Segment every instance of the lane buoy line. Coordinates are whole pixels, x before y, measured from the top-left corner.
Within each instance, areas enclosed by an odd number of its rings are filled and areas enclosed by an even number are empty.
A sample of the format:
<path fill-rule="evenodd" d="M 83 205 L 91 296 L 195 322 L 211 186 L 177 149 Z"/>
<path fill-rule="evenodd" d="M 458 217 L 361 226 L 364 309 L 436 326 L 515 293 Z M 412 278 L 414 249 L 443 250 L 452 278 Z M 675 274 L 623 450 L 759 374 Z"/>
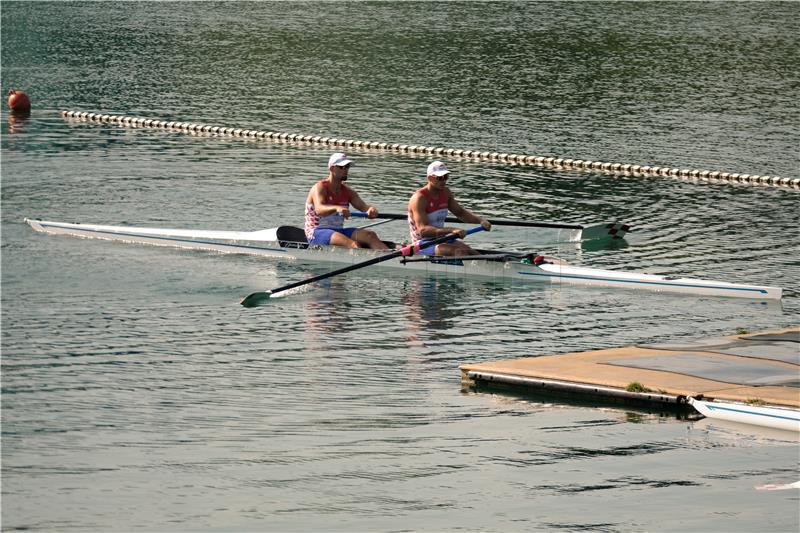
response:
<path fill-rule="evenodd" d="M 108 123 L 126 127 L 140 127 L 171 130 L 186 133 L 198 133 L 284 142 L 292 142 L 371 150 L 391 151 L 402 153 L 458 158 L 552 168 L 562 170 L 575 170 L 617 175 L 668 177 L 707 182 L 734 182 L 800 188 L 800 178 L 735 173 L 604 162 L 587 160 L 470 150 L 345 139 L 329 137 L 215 126 L 188 122 L 168 121 L 127 116 L 73 111 L 61 111 L 62 117 L 100 123 Z"/>

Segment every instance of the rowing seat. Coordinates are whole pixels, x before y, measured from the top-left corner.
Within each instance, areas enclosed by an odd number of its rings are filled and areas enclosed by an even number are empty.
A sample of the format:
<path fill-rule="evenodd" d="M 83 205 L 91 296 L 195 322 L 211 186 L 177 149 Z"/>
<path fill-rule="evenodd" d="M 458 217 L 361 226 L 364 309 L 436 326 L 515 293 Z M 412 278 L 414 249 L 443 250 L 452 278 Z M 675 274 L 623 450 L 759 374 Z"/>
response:
<path fill-rule="evenodd" d="M 276 233 L 279 245 L 285 247 L 289 246 L 304 249 L 308 248 L 308 242 L 304 230 L 300 228 L 292 226 L 281 226 L 277 228 Z"/>

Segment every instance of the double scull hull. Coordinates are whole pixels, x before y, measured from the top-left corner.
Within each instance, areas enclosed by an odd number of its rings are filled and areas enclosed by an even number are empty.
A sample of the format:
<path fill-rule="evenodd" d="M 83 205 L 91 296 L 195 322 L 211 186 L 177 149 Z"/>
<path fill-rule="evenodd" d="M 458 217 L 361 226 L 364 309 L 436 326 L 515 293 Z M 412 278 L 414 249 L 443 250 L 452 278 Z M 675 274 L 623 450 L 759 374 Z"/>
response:
<path fill-rule="evenodd" d="M 713 296 L 772 300 L 781 299 L 782 288 L 608 270 L 554 263 L 534 264 L 521 254 L 504 255 L 493 251 L 484 257 L 475 259 L 413 257 L 392 259 L 375 265 L 381 268 L 507 280 L 559 283 Z M 335 268 L 374 258 L 383 252 L 369 250 L 307 245 L 300 229 L 288 226 L 251 232 L 191 230 L 80 224 L 24 219 L 32 228 L 40 232 L 145 244 L 228 253 L 242 253 L 311 263 L 328 264 Z"/>

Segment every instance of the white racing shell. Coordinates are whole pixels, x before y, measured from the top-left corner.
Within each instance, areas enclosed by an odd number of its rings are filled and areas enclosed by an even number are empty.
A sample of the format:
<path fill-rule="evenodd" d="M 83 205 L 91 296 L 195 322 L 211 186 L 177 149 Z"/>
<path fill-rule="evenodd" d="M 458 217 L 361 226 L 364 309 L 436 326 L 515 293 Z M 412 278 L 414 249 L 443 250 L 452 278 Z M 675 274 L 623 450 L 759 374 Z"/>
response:
<path fill-rule="evenodd" d="M 779 300 L 782 296 L 782 288 L 600 269 L 571 265 L 561 262 L 536 264 L 523 254 L 516 252 L 491 251 L 478 258 L 397 258 L 380 263 L 375 267 L 488 278 L 572 284 L 713 296 L 771 300 Z M 46 221 L 25 218 L 26 222 L 34 229 L 40 232 L 145 244 L 230 253 L 241 253 L 283 258 L 307 262 L 346 265 L 368 260 L 384 252 L 365 249 L 348 249 L 329 246 L 308 246 L 302 229 L 290 226 L 283 226 L 251 232 L 172 229 L 84 224 Z"/>

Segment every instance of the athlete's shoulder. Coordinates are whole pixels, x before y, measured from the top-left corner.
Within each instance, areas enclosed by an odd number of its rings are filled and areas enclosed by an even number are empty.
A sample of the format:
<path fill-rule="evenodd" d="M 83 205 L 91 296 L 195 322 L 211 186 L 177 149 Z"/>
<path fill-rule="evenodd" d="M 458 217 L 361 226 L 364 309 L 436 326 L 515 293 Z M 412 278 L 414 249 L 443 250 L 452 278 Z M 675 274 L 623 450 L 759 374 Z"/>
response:
<path fill-rule="evenodd" d="M 410 202 L 418 202 L 424 199 L 426 199 L 427 195 L 426 194 L 426 188 L 423 187 L 415 191 L 412 195 L 410 199 Z"/>
<path fill-rule="evenodd" d="M 418 189 L 412 194 L 412 198 L 417 197 L 427 197 L 428 195 L 428 188 L 424 186 Z"/>

